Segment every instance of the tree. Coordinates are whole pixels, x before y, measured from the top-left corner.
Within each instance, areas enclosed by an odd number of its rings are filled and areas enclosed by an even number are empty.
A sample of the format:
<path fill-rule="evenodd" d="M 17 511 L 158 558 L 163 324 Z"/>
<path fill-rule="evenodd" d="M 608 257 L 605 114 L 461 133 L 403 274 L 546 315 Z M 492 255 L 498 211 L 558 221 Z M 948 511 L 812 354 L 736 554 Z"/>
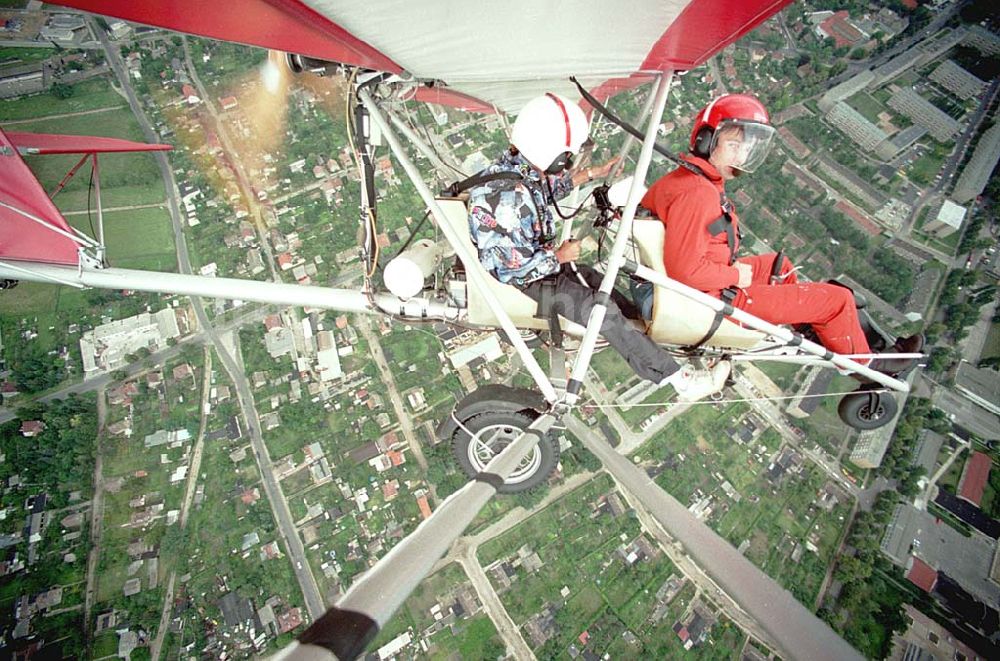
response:
<path fill-rule="evenodd" d="M 50 89 L 51 93 L 58 99 L 67 99 L 73 96 L 75 92 L 74 87 L 68 84 L 60 82 L 54 82 Z"/>

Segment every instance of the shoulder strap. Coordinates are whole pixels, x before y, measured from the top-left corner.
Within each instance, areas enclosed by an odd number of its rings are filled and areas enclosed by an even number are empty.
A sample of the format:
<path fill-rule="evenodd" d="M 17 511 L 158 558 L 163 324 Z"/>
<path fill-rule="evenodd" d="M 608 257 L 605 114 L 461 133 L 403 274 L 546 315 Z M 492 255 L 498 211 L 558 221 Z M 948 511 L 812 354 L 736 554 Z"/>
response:
<path fill-rule="evenodd" d="M 729 252 L 729 264 L 732 265 L 735 260 L 737 234 L 731 214 L 732 210 L 732 206 L 724 192 L 720 194 L 720 206 L 723 214 L 705 227 L 713 237 L 722 232 L 726 233 Z"/>
<path fill-rule="evenodd" d="M 477 174 L 452 184 L 442 191 L 442 196 L 452 197 L 456 197 L 465 191 L 489 182 L 497 180 L 523 180 L 521 173 L 510 171 L 493 173 Z"/>

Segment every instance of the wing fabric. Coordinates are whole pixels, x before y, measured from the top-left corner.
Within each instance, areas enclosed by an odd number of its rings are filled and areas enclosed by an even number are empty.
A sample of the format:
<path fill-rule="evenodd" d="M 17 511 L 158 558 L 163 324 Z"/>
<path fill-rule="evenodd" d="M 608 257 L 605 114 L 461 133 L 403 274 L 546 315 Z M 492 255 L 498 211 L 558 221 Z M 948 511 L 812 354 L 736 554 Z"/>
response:
<path fill-rule="evenodd" d="M 41 155 L 52 154 L 114 153 L 152 151 L 165 151 L 173 149 L 170 145 L 141 143 L 117 138 L 88 136 L 26 133 L 10 131 L 6 134 L 11 143 L 23 154 Z"/>
<path fill-rule="evenodd" d="M 53 227 L 71 234 L 73 230 L 49 198 L 18 152 L 17 147 L 0 128 L 0 259 L 22 260 L 75 266 L 78 262 L 77 244 L 71 239 L 56 232 Z M 7 204 L 33 216 L 34 220 L 8 207 Z"/>
<path fill-rule="evenodd" d="M 567 78 L 574 75 L 600 98 L 643 82 L 650 74 L 668 70 L 685 70 L 697 66 L 786 5 L 791 0 L 631 0 L 626 4 L 597 0 L 469 2 L 465 0 L 364 0 L 233 0 L 211 4 L 196 0 L 163 0 L 153 3 L 137 3 L 132 0 L 56 0 L 58 4 L 204 36 L 272 48 L 393 73 L 407 72 L 419 80 L 438 81 L 451 90 L 507 112 L 517 110 L 530 98 L 546 90 L 577 96 Z M 429 95 L 441 102 L 469 106 L 460 99 L 440 93 Z"/>

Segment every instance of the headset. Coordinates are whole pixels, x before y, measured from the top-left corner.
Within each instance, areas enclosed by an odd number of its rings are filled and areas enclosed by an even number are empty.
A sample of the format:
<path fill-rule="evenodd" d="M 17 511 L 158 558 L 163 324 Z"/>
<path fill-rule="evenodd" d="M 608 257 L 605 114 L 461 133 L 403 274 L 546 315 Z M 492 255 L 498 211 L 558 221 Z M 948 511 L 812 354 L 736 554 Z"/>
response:
<path fill-rule="evenodd" d="M 714 134 L 714 130 L 708 127 L 704 127 L 697 132 L 693 152 L 696 156 L 707 159 L 710 155 L 711 146 Z"/>

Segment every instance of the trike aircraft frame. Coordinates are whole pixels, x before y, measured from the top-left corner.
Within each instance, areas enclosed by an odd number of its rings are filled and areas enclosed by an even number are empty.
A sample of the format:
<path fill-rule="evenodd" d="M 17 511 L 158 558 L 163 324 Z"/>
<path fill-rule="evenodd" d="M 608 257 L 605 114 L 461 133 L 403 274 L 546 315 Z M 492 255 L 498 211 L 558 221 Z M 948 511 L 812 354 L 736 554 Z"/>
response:
<path fill-rule="evenodd" d="M 552 375 L 544 372 L 520 333 L 530 315 L 511 317 L 497 284 L 480 266 L 453 200 L 438 199 L 425 182 L 393 129 L 403 126 L 381 102 L 372 90 L 395 90 L 408 84 L 383 75 L 366 74 L 352 91 L 417 190 L 454 253 L 465 267 L 469 300 L 482 304 L 496 322 L 478 323 L 468 309 L 439 298 L 416 296 L 406 299 L 373 289 L 369 278 L 363 291 L 198 276 L 186 273 L 158 273 L 107 267 L 104 258 L 102 215 L 97 211 L 97 238 L 69 236 L 80 245 L 76 265 L 7 259 L 0 262 L 0 278 L 99 288 L 124 289 L 305 306 L 413 320 L 435 320 L 502 330 L 536 383 L 537 392 L 491 385 L 477 390 L 459 404 L 441 430 L 467 447 L 466 462 L 460 461 L 472 480 L 442 503 L 432 516 L 366 573 L 324 617 L 318 619 L 297 644 L 286 649 L 286 656 L 326 658 L 310 643 L 336 629 L 339 641 L 322 643 L 343 658 L 356 656 L 496 492 L 520 490 L 528 481 L 517 481 L 536 465 L 548 432 L 581 402 L 582 389 L 607 308 L 596 305 L 586 327 L 566 328 L 581 339 L 567 379 L 566 354 L 560 346 L 551 346 Z M 628 198 L 620 217 L 600 290 L 609 294 L 620 271 L 626 269 L 662 290 L 689 300 L 710 313 L 720 312 L 760 335 L 750 348 L 709 342 L 701 351 L 734 361 L 776 360 L 835 368 L 864 377 L 881 390 L 908 392 L 908 382 L 866 368 L 849 357 L 835 354 L 789 330 L 764 321 L 666 277 L 660 270 L 625 259 L 644 180 L 652 158 L 656 129 L 664 110 L 672 74 L 659 74 L 645 111 L 647 123 Z M 65 236 L 52 221 L 59 213 L 50 204 L 40 211 L 4 202 L 4 208 Z M 438 156 L 410 132 L 409 143 L 435 161 Z M 765 627 L 781 640 L 783 625 L 777 615 Z M 362 182 L 363 206 L 372 204 L 367 195 L 369 180 Z M 21 149 L 0 132 L 8 151 Z M 94 175 L 100 184 L 94 156 Z M 804 656 L 815 650 L 798 650 Z"/>

